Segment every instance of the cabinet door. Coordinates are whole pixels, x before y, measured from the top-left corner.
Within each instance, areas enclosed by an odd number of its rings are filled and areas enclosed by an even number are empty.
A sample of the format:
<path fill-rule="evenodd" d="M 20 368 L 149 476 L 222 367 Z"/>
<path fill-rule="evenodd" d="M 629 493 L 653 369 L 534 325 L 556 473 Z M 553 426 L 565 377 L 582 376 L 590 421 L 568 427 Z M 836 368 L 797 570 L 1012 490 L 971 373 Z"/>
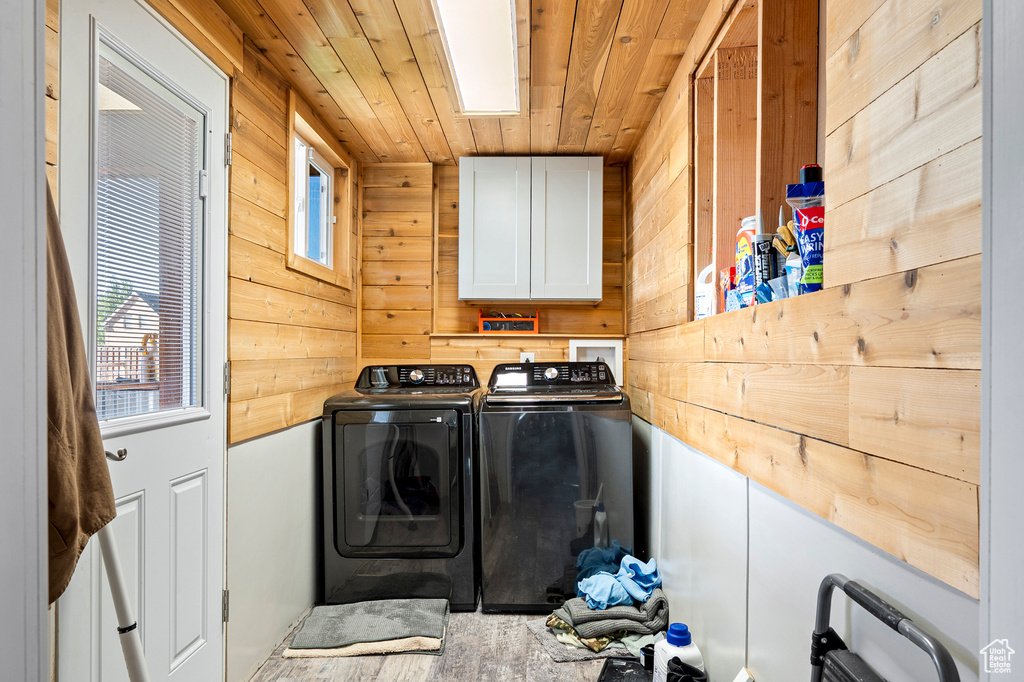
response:
<path fill-rule="evenodd" d="M 530 175 L 531 163 L 529 158 L 465 157 L 460 159 L 459 262 L 459 299 L 530 299 Z"/>
<path fill-rule="evenodd" d="M 599 157 L 534 157 L 532 167 L 532 198 L 531 299 L 600 300 L 602 296 L 602 220 L 603 159 Z"/>

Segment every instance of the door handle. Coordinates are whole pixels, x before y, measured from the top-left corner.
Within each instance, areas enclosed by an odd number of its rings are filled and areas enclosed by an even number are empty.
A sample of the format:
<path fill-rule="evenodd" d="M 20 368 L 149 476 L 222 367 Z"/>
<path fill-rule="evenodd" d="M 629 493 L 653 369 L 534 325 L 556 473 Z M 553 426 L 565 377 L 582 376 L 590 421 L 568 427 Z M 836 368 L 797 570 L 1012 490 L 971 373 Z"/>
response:
<path fill-rule="evenodd" d="M 105 454 L 108 459 L 114 461 L 122 461 L 126 459 L 128 453 L 126 448 L 119 448 L 115 454 L 109 451 L 105 451 Z"/>

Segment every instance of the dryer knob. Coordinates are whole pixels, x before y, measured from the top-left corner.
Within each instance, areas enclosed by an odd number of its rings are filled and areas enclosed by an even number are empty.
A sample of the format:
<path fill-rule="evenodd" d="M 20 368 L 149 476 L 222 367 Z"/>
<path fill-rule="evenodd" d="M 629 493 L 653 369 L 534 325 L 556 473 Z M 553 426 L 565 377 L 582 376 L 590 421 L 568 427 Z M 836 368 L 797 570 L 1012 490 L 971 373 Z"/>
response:
<path fill-rule="evenodd" d="M 419 369 L 413 369 L 409 374 L 409 379 L 415 384 L 419 384 L 423 382 L 424 378 L 424 373 Z"/>
<path fill-rule="evenodd" d="M 558 369 L 554 367 L 549 367 L 544 371 L 544 376 L 547 380 L 552 381 L 558 377 L 559 373 Z"/>

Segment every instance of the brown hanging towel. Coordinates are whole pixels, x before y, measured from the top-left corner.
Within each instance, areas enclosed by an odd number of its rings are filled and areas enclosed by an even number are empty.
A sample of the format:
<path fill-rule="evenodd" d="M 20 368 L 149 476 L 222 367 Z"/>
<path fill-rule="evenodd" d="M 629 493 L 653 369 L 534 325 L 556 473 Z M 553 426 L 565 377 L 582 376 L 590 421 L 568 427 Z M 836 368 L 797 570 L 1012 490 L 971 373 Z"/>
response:
<path fill-rule="evenodd" d="M 67 587 L 79 557 L 89 538 L 115 517 L 116 509 L 95 408 L 82 332 L 70 270 L 52 195 L 47 186 L 47 351 L 48 429 L 49 601 L 54 602 Z"/>

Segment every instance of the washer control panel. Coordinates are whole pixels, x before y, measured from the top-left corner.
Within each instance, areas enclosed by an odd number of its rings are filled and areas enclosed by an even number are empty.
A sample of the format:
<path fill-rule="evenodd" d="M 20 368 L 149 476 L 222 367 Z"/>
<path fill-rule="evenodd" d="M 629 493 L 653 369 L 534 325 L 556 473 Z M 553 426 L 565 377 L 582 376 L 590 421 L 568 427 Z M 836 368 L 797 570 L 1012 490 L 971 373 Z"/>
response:
<path fill-rule="evenodd" d="M 574 386 L 587 385 L 592 386 L 615 385 L 615 380 L 608 366 L 602 362 L 570 362 L 566 363 L 527 363 L 499 365 L 494 370 L 488 383 L 488 387 L 509 388 L 542 388 L 552 386 Z"/>

